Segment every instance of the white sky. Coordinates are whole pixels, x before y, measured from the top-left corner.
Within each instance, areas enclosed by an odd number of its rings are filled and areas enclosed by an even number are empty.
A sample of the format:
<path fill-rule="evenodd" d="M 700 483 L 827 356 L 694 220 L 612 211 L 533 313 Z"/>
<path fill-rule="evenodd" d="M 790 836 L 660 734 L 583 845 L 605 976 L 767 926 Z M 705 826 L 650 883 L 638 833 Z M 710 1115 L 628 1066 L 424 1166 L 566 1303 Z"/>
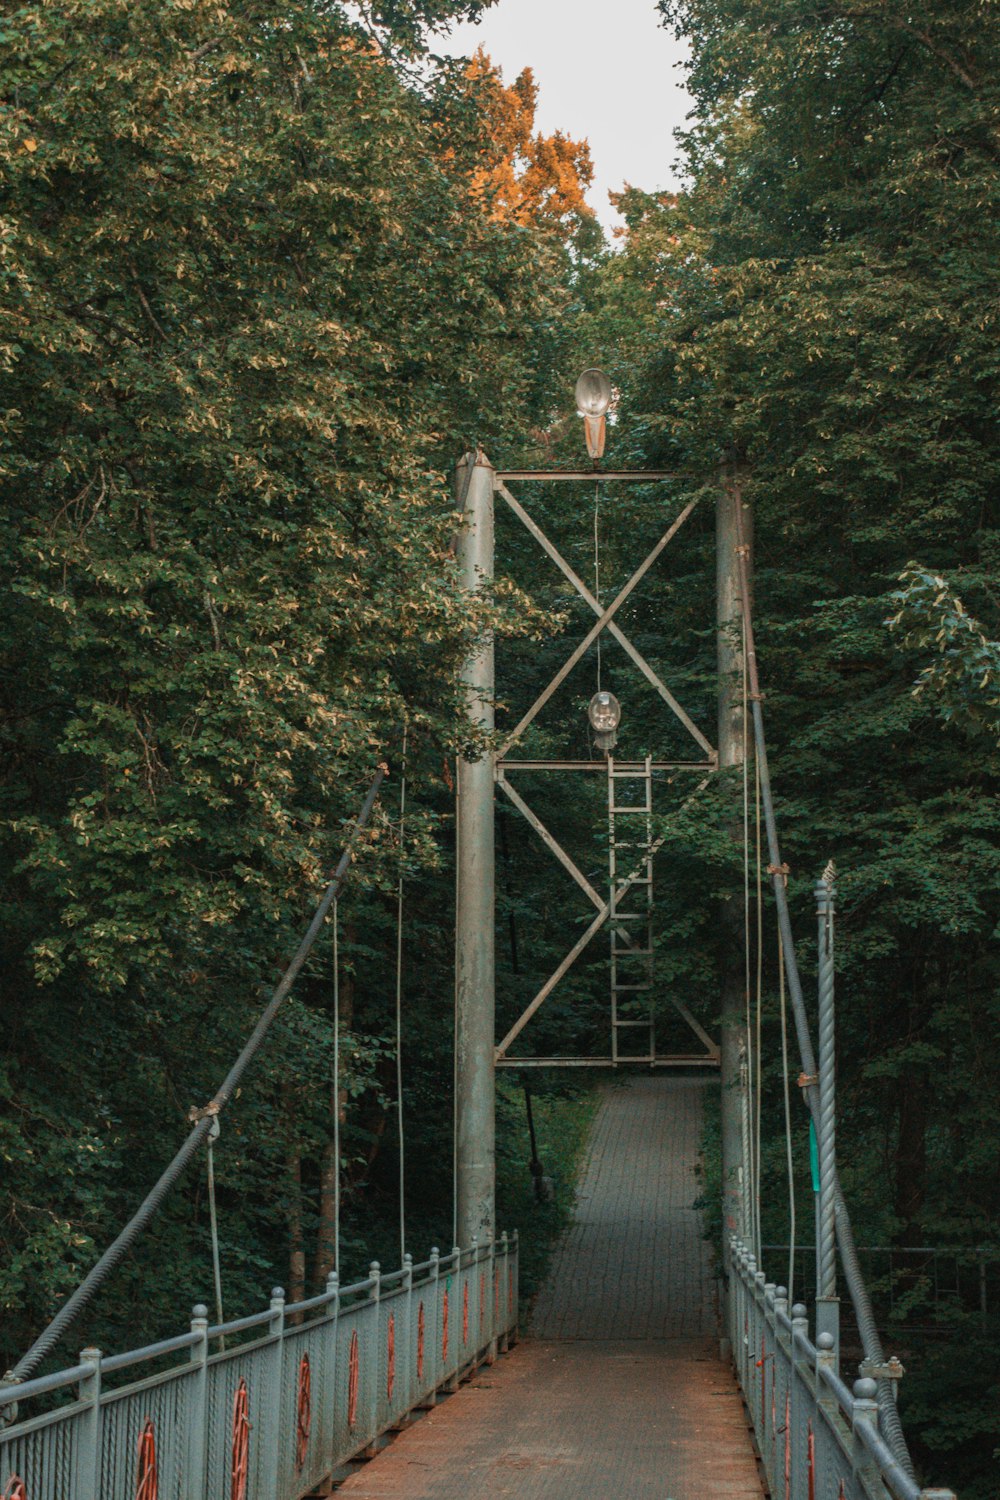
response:
<path fill-rule="evenodd" d="M 682 125 L 691 103 L 683 87 L 683 49 L 662 26 L 653 0 L 499 0 L 478 25 L 457 24 L 447 40 L 436 39 L 431 49 L 451 56 L 472 53 L 482 44 L 509 84 L 526 65 L 532 67 L 539 90 L 536 127 L 548 135 L 558 128 L 573 138 L 588 138 L 596 172 L 589 199 L 602 222 L 610 229 L 620 222 L 606 198 L 609 190 L 619 190 L 625 182 L 648 191 L 676 187 L 674 130 Z"/>

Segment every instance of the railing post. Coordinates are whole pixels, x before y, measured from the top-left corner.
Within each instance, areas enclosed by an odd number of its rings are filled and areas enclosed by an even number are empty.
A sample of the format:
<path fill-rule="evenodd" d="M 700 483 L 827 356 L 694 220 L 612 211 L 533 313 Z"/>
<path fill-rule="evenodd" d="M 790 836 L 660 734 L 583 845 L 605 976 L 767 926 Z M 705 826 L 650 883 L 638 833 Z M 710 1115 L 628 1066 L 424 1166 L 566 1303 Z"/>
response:
<path fill-rule="evenodd" d="M 737 1288 L 736 1299 L 729 1299 L 730 1315 L 733 1320 L 731 1331 L 732 1342 L 740 1384 L 745 1393 L 748 1405 L 753 1406 L 750 1392 L 751 1370 L 750 1302 L 748 1281 L 749 1271 L 749 1253 L 743 1242 L 736 1241 L 737 1249 L 734 1254 L 731 1275 L 732 1282 Z"/>
<path fill-rule="evenodd" d="M 792 1307 L 792 1362 L 789 1424 L 791 1429 L 789 1491 L 794 1500 L 807 1493 L 807 1462 L 806 1443 L 809 1406 L 808 1393 L 804 1372 L 807 1367 L 807 1358 L 799 1348 L 797 1338 L 801 1334 L 808 1338 L 809 1330 L 807 1307 L 799 1302 Z"/>
<path fill-rule="evenodd" d="M 856 1381 L 853 1388 L 852 1427 L 853 1432 L 852 1465 L 855 1475 L 860 1479 L 863 1487 L 870 1488 L 872 1493 L 879 1493 L 880 1477 L 878 1464 L 860 1434 L 862 1428 L 866 1423 L 870 1429 L 878 1429 L 877 1383 L 872 1378 L 865 1377 Z"/>
<path fill-rule="evenodd" d="M 436 1403 L 436 1391 L 441 1382 L 441 1334 L 442 1300 L 440 1284 L 440 1252 L 437 1246 L 431 1248 L 429 1259 L 430 1263 L 431 1290 L 427 1297 L 427 1312 L 425 1316 L 425 1381 L 426 1391 L 421 1404 L 423 1409 L 432 1409 Z"/>
<path fill-rule="evenodd" d="M 479 1256 L 479 1243 L 477 1235 L 472 1235 L 470 1250 L 470 1265 L 467 1271 L 463 1293 L 463 1303 L 468 1296 L 469 1353 L 471 1352 L 471 1366 L 475 1367 L 476 1345 L 475 1330 L 476 1272 Z M 463 1338 L 463 1357 L 466 1353 L 464 1346 L 467 1341 Z"/>
<path fill-rule="evenodd" d="M 402 1374 L 405 1381 L 406 1399 L 406 1409 L 399 1426 L 407 1425 L 410 1419 L 409 1414 L 415 1403 L 416 1383 L 415 1362 L 413 1353 L 414 1335 L 413 1301 L 413 1258 L 411 1252 L 405 1252 L 403 1258 L 403 1278 L 402 1283 L 406 1296 L 405 1340 L 397 1340 L 397 1363 L 402 1353 L 403 1370 Z"/>
<path fill-rule="evenodd" d="M 190 1376 L 188 1383 L 192 1393 L 188 1405 L 188 1435 L 186 1449 L 186 1471 L 181 1488 L 189 1500 L 205 1500 L 207 1475 L 206 1470 L 208 1413 L 207 1408 L 208 1308 L 200 1302 L 192 1308 L 191 1331 L 199 1340 L 190 1349 L 190 1362 L 198 1367 L 196 1373 Z"/>
<path fill-rule="evenodd" d="M 489 1244 L 489 1262 L 488 1273 L 489 1293 L 487 1301 L 488 1317 L 488 1325 L 490 1336 L 487 1354 L 487 1363 L 491 1365 L 496 1361 L 498 1353 L 498 1332 L 496 1324 L 496 1277 L 497 1273 L 496 1242 L 492 1238 Z"/>
<path fill-rule="evenodd" d="M 837 1352 L 833 1336 L 829 1331 L 817 1332 L 816 1344 L 817 1354 L 816 1362 L 817 1404 L 825 1413 L 830 1425 L 834 1423 L 839 1406 L 836 1396 L 822 1375 L 824 1369 L 836 1374 L 838 1367 Z"/>
<path fill-rule="evenodd" d="M 95 1347 L 87 1347 L 79 1354 L 79 1364 L 91 1366 L 91 1373 L 81 1378 L 78 1388 L 79 1400 L 86 1405 L 86 1410 L 81 1414 L 76 1447 L 76 1472 L 73 1492 L 74 1500 L 100 1500 L 101 1494 L 100 1476 L 101 1456 L 101 1351 Z"/>
<path fill-rule="evenodd" d="M 10 1402 L 0 1407 L 0 1434 L 5 1427 L 15 1424 L 17 1420 L 19 1408 L 17 1402 Z M 0 1379 L 0 1391 L 9 1390 L 15 1387 L 22 1382 L 13 1376 L 12 1371 L 8 1370 Z"/>
<path fill-rule="evenodd" d="M 371 1297 L 374 1310 L 372 1319 L 375 1331 L 371 1350 L 366 1352 L 366 1364 L 371 1363 L 371 1356 L 374 1356 L 373 1368 L 376 1376 L 370 1381 L 371 1395 L 371 1430 L 374 1434 L 373 1441 L 362 1451 L 362 1458 L 373 1459 L 378 1452 L 380 1388 L 378 1373 L 380 1366 L 380 1326 L 381 1270 L 379 1261 L 372 1261 L 369 1267 L 369 1277 L 373 1282 Z"/>
<path fill-rule="evenodd" d="M 454 1373 L 445 1379 L 444 1388 L 448 1393 L 455 1393 L 459 1387 L 458 1375 L 461 1361 L 460 1357 L 461 1343 L 461 1309 L 459 1293 L 461 1285 L 461 1248 L 456 1244 L 452 1249 L 450 1257 L 454 1273 L 452 1278 L 454 1290 L 456 1294 L 455 1298 L 449 1298 L 449 1359 L 451 1349 L 457 1349 L 459 1354 L 455 1361 Z"/>
<path fill-rule="evenodd" d="M 511 1344 L 516 1345 L 519 1339 L 519 1231 L 515 1229 L 512 1235 L 510 1255 L 511 1253 L 513 1258 L 513 1319 Z"/>
<path fill-rule="evenodd" d="M 839 1410 L 838 1400 L 824 1377 L 824 1370 L 838 1373 L 838 1353 L 833 1334 L 825 1330 L 816 1335 L 816 1423 L 822 1422 L 831 1429 L 835 1429 Z M 823 1463 L 830 1452 L 830 1444 L 826 1441 L 815 1443 L 814 1449 L 816 1465 Z M 825 1473 L 817 1469 L 814 1482 L 815 1494 L 827 1494 Z M 875 1408 L 877 1415 L 877 1402 Z"/>
<path fill-rule="evenodd" d="M 326 1292 L 328 1299 L 325 1311 L 326 1322 L 323 1349 L 322 1411 L 326 1441 L 324 1472 L 332 1475 L 335 1464 L 335 1452 L 336 1434 L 335 1412 L 337 1365 L 337 1345 L 339 1310 L 339 1273 L 335 1270 L 328 1274 L 326 1282 Z"/>
<path fill-rule="evenodd" d="M 500 1241 L 502 1252 L 501 1285 L 501 1306 L 504 1310 L 501 1319 L 501 1328 L 499 1332 L 501 1353 L 506 1353 L 510 1346 L 509 1334 L 508 1281 L 511 1262 L 509 1244 L 507 1232 L 503 1230 Z"/>
<path fill-rule="evenodd" d="M 789 1316 L 787 1287 L 778 1285 L 775 1290 L 774 1305 L 775 1322 L 774 1365 L 775 1394 L 777 1405 L 777 1413 L 775 1425 L 775 1474 L 773 1484 L 774 1493 L 780 1494 L 781 1488 L 778 1477 L 783 1477 L 784 1460 L 788 1450 L 787 1419 L 790 1409 L 791 1373 L 791 1354 L 784 1341 L 791 1336 L 786 1331 L 783 1321 Z"/>
<path fill-rule="evenodd" d="M 762 1327 L 764 1345 L 762 1375 L 762 1385 L 763 1427 L 758 1439 L 766 1472 L 769 1478 L 772 1494 L 776 1486 L 775 1465 L 775 1439 L 778 1422 L 777 1417 L 775 1384 L 777 1363 L 775 1306 L 776 1288 L 775 1283 L 765 1282 Z M 771 1440 L 766 1452 L 761 1444 L 764 1437 Z"/>
<path fill-rule="evenodd" d="M 758 1441 L 760 1445 L 765 1424 L 764 1407 L 766 1388 L 766 1364 L 761 1362 L 765 1344 L 765 1323 L 764 1302 L 766 1283 L 766 1273 L 757 1269 L 757 1261 L 752 1256 L 750 1264 L 752 1269 L 754 1317 L 753 1322 L 754 1333 L 751 1348 L 751 1354 L 758 1377 L 757 1396 L 757 1408 L 755 1426 Z"/>
<path fill-rule="evenodd" d="M 267 1377 L 259 1411 L 258 1447 L 263 1496 L 268 1500 L 280 1500 L 279 1487 L 281 1423 L 285 1293 L 283 1288 L 277 1286 L 271 1290 L 269 1332 L 271 1339 L 267 1352 Z"/>

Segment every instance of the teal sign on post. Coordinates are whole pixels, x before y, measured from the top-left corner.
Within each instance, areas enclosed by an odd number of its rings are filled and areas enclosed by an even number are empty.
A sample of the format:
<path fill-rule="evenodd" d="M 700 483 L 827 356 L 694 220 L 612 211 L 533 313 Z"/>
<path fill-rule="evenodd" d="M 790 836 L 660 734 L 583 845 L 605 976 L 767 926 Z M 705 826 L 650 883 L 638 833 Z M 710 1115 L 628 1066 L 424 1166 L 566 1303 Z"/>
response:
<path fill-rule="evenodd" d="M 818 1194 L 820 1190 L 820 1182 L 818 1148 L 818 1142 L 814 1122 L 810 1118 L 809 1127 L 809 1151 L 812 1186 L 814 1193 Z"/>

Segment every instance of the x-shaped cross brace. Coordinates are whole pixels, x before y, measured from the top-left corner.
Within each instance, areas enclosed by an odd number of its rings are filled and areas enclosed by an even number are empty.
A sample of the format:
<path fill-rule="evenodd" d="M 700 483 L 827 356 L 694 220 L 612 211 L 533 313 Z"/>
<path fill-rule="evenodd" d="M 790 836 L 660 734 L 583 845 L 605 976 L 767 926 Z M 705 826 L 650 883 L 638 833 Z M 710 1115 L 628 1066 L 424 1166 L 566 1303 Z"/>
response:
<path fill-rule="evenodd" d="M 495 1059 L 501 1061 L 516 1038 L 540 1008 L 556 986 L 600 929 L 611 913 L 611 900 L 604 900 L 538 817 L 514 789 L 502 771 L 496 777 L 502 790 L 597 908 L 597 915 L 496 1048 Z M 683 1002 L 673 997 L 671 1003 L 706 1047 L 709 1056 L 718 1056 L 719 1049 Z M 615 906 L 627 894 L 640 872 L 638 868 L 615 888 Z M 627 930 L 616 924 L 615 931 L 630 947 L 633 939 Z M 649 857 L 654 857 L 665 841 L 661 836 L 650 846 Z"/>
<path fill-rule="evenodd" d="M 597 621 L 506 740 L 499 753 L 502 760 L 603 630 L 607 628 L 710 759 L 717 760 L 717 752 L 679 704 L 656 673 L 617 625 L 613 617 L 689 516 L 697 503 L 697 497 L 688 503 L 608 607 L 604 608 L 503 483 L 498 481 L 497 488 L 509 506 L 598 617 Z"/>

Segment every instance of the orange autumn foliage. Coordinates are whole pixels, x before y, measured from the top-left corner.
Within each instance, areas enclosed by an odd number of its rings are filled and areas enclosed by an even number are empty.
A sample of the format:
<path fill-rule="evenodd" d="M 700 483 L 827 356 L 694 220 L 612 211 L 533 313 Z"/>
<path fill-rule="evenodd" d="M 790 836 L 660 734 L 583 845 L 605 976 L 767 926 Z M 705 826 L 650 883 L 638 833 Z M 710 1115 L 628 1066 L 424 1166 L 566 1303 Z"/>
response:
<path fill-rule="evenodd" d="M 464 75 L 487 121 L 487 143 L 471 180 L 472 193 L 483 202 L 487 215 L 495 221 L 559 229 L 564 235 L 595 219 L 594 214 L 584 196 L 594 176 L 588 141 L 574 141 L 559 130 L 548 137 L 534 130 L 538 89 L 531 68 L 524 69 L 510 87 L 481 47 L 470 61 Z"/>

